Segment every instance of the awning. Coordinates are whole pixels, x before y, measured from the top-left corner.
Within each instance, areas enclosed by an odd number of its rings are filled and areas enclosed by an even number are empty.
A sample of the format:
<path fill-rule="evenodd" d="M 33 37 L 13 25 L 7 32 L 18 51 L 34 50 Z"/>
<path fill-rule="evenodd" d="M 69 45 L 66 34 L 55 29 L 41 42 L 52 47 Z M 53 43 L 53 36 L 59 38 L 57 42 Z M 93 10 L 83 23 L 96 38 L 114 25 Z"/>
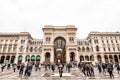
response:
<path fill-rule="evenodd" d="M 22 56 L 20 56 L 19 55 L 18 60 L 22 60 Z"/>
<path fill-rule="evenodd" d="M 29 58 L 30 60 L 30 56 L 26 56 L 27 61 Z"/>
<path fill-rule="evenodd" d="M 36 56 L 36 59 L 40 60 L 41 57 L 40 56 Z"/>
<path fill-rule="evenodd" d="M 35 56 L 31 56 L 31 59 L 35 59 Z"/>

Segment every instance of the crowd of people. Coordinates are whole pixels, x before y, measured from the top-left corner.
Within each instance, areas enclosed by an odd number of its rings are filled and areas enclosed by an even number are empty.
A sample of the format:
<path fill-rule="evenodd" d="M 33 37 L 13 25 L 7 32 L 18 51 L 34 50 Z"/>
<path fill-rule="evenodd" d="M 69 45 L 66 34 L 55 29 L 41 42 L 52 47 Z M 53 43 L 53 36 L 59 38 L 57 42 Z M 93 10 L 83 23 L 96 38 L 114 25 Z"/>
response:
<path fill-rule="evenodd" d="M 79 62 L 78 64 L 76 63 L 61 63 L 57 64 L 53 63 L 43 63 L 45 64 L 38 63 L 34 64 L 30 62 L 26 62 L 28 63 L 14 64 L 12 64 L 13 73 L 14 71 L 15 73 L 17 69 L 19 73 L 19 76 L 22 77 L 23 75 L 27 77 L 29 77 L 31 74 L 34 66 L 35 71 L 39 71 L 37 70 L 41 71 L 41 68 L 44 68 L 45 71 L 50 70 L 51 70 L 53 74 L 55 71 L 58 71 L 61 78 L 62 77 L 62 73 L 63 75 L 65 69 L 63 68 L 66 68 L 66 71 L 69 73 L 71 73 L 71 68 L 78 67 L 80 71 L 80 73 L 81 73 L 85 76 L 90 77 L 94 77 L 95 75 L 94 68 L 97 67 L 99 72 L 99 74 L 106 74 L 108 71 L 110 78 L 114 78 L 113 70 L 116 69 L 118 74 L 120 73 L 120 64 L 116 63 L 117 64 L 109 63 L 98 63 L 95 65 L 94 65 L 90 63 L 85 63 Z M 7 68 L 8 71 L 11 67 L 11 64 L 0 64 L 1 70 L 2 73 L 4 70 L 4 68 Z"/>

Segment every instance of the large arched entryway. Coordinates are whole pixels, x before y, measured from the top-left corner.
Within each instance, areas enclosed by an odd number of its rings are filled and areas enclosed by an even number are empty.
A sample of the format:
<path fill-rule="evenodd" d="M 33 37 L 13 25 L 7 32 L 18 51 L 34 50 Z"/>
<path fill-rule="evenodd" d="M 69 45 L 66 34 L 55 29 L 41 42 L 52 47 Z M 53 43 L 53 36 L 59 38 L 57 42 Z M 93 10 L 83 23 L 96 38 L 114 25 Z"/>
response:
<path fill-rule="evenodd" d="M 6 56 L 1 56 L 1 58 L 0 62 L 3 63 L 4 63 L 5 57 Z"/>
<path fill-rule="evenodd" d="M 115 60 L 113 60 L 113 56 L 111 55 L 109 55 L 109 59 L 111 63 L 112 62 Z"/>
<path fill-rule="evenodd" d="M 97 57 L 98 62 L 102 63 L 100 62 L 102 62 L 101 57 L 99 54 Z"/>
<path fill-rule="evenodd" d="M 117 55 L 114 55 L 114 61 L 117 62 L 118 62 L 118 58 Z"/>
<path fill-rule="evenodd" d="M 104 55 L 105 63 L 109 63 L 108 56 L 106 55 Z"/>
<path fill-rule="evenodd" d="M 86 61 L 89 61 L 89 56 L 86 55 L 85 58 Z"/>
<path fill-rule="evenodd" d="M 62 37 L 57 37 L 54 41 L 54 61 L 55 63 L 62 62 L 66 62 L 66 42 L 64 38 Z M 68 57 L 69 57 L 69 56 L 68 55 Z"/>
<path fill-rule="evenodd" d="M 10 63 L 10 56 L 6 56 L 6 62 L 4 63 Z"/>
<path fill-rule="evenodd" d="M 12 56 L 11 59 L 11 63 L 14 63 L 15 57 L 16 56 Z"/>
<path fill-rule="evenodd" d="M 90 61 L 94 61 L 94 56 L 92 54 L 90 57 Z"/>
<path fill-rule="evenodd" d="M 50 62 L 50 53 L 48 52 L 46 53 L 45 54 L 45 62 Z"/>
<path fill-rule="evenodd" d="M 30 56 L 28 54 L 25 59 L 25 61 L 29 62 L 30 60 Z"/>
<path fill-rule="evenodd" d="M 82 55 L 78 58 L 80 58 L 80 62 L 83 61 L 84 61 L 84 57 Z"/>
<path fill-rule="evenodd" d="M 75 54 L 76 53 L 72 52 L 70 54 L 70 62 L 76 61 L 75 60 Z"/>

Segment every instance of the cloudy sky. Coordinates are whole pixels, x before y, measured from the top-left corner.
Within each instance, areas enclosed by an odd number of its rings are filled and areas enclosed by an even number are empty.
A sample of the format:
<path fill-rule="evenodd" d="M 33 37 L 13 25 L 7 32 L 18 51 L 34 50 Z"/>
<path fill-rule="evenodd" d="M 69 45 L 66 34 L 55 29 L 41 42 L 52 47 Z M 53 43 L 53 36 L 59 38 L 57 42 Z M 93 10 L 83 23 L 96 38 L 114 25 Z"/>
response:
<path fill-rule="evenodd" d="M 42 27 L 44 27 L 44 25 L 53 25 L 57 26 L 74 25 L 78 28 L 77 33 L 77 37 L 80 38 L 86 38 L 89 33 L 89 32 L 93 31 L 106 32 L 113 32 L 120 31 L 120 0 L 0 0 L 0 32 L 22 32 L 26 31 L 30 32 L 33 37 L 36 38 L 42 38 L 43 36 Z"/>

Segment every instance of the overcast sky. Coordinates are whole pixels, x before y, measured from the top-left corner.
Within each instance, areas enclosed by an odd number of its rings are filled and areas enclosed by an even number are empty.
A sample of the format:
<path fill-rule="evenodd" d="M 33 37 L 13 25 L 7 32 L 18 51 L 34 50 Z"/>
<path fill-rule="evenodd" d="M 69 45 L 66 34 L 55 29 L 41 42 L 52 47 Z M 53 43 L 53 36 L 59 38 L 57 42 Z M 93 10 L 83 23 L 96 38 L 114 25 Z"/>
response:
<path fill-rule="evenodd" d="M 42 26 L 43 28 L 45 24 L 46 25 L 53 25 L 57 26 L 74 25 L 78 28 L 77 33 L 77 37 L 80 38 L 86 38 L 91 31 L 108 32 L 113 32 L 120 31 L 120 0 L 0 0 L 0 32 L 24 32 L 26 26 L 26 31 L 31 33 L 32 37 L 37 38 L 43 38 Z"/>

